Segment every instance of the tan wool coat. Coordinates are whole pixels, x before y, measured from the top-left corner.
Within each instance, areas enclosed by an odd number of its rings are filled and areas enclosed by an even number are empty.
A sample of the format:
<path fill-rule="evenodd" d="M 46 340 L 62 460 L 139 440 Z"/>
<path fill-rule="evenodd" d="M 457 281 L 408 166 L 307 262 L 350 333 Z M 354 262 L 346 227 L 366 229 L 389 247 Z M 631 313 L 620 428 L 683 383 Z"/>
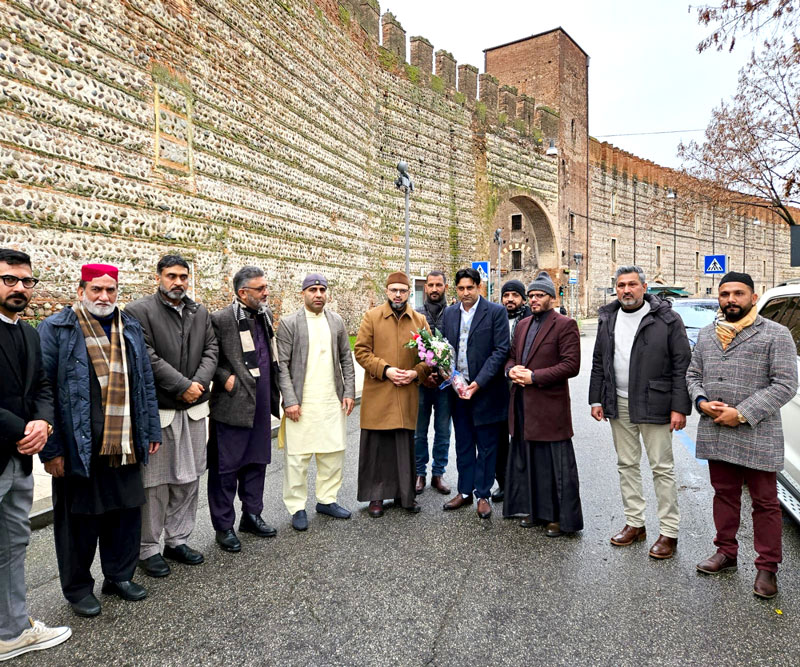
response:
<path fill-rule="evenodd" d="M 431 368 L 419 361 L 416 348 L 411 349 L 403 347 L 418 329 L 429 329 L 426 318 L 407 305 L 405 311 L 399 318 L 395 316 L 389 304 L 385 303 L 366 312 L 358 332 L 354 353 L 356 360 L 365 370 L 360 417 L 360 428 L 374 430 L 415 429 L 418 409 L 418 381 L 429 375 Z M 417 370 L 419 380 L 399 388 L 383 375 L 387 367 Z"/>

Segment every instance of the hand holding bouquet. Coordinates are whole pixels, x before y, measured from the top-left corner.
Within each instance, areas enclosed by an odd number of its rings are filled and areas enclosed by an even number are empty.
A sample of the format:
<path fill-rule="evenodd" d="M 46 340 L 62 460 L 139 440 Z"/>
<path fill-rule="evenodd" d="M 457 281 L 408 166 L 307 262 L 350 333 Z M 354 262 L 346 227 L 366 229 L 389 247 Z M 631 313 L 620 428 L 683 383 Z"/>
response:
<path fill-rule="evenodd" d="M 463 396 L 468 384 L 461 373 L 454 369 L 454 349 L 438 330 L 434 335 L 426 329 L 421 329 L 412 334 L 411 340 L 406 343 L 404 347 L 417 349 L 419 359 L 435 370 L 443 381 L 438 388 L 443 389 L 451 384 L 458 395 Z"/>

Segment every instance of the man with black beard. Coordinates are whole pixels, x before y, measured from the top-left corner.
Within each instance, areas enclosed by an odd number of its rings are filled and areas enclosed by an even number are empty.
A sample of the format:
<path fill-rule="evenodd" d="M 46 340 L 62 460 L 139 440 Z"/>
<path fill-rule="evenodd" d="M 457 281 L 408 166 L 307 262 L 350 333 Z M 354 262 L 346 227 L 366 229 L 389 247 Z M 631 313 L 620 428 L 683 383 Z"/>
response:
<path fill-rule="evenodd" d="M 753 533 L 757 571 L 753 591 L 758 598 L 773 598 L 778 592 L 776 574 L 782 558 L 782 513 L 777 496 L 776 475 L 783 467 L 784 441 L 780 410 L 794 395 L 798 386 L 795 345 L 790 331 L 784 326 L 758 315 L 755 306 L 757 299 L 752 278 L 746 273 L 729 272 L 720 280 L 718 298 L 720 309 L 716 321 L 700 331 L 686 376 L 691 396 L 701 414 L 698 426 L 696 456 L 708 460 L 710 482 L 714 490 L 713 515 L 716 531 L 714 542 L 717 552 L 696 566 L 698 571 L 709 575 L 737 569 L 738 542 L 736 538 L 740 522 L 742 486 L 746 484 L 752 501 Z"/>
<path fill-rule="evenodd" d="M 506 308 L 509 324 L 510 340 L 513 340 L 514 331 L 519 322 L 533 313 L 526 302 L 525 293 L 525 287 L 520 280 L 509 280 L 501 287 L 501 303 Z M 498 445 L 495 475 L 499 488 L 492 494 L 492 502 L 503 502 L 505 495 L 506 470 L 509 448 L 508 422 L 506 420 L 504 429 L 501 425 Z"/>
<path fill-rule="evenodd" d="M 419 408 L 415 436 L 416 481 L 414 493 L 419 494 L 425 489 L 427 466 L 429 459 L 428 432 L 432 410 L 434 415 L 434 433 L 431 487 L 443 494 L 448 495 L 452 491 L 442 480 L 447 464 L 450 442 L 450 410 L 448 393 L 438 388 L 442 380 L 435 372 L 421 384 L 419 394 Z M 428 273 L 424 288 L 425 300 L 422 306 L 415 310 L 425 316 L 432 333 L 442 330 L 443 313 L 446 306 L 447 282 L 445 274 L 437 269 Z"/>
<path fill-rule="evenodd" d="M 209 413 L 210 384 L 217 366 L 218 345 L 208 310 L 187 296 L 190 274 L 188 262 L 180 255 L 166 254 L 157 263 L 157 288 L 155 293 L 137 300 L 127 306 L 126 311 L 140 322 L 143 329 L 155 380 L 163 438 L 162 447 L 142 473 L 147 501 L 142 511 L 142 537 L 139 568 L 152 577 L 168 576 L 170 569 L 164 558 L 188 565 L 199 565 L 205 560 L 202 554 L 188 546 L 187 542 L 195 525 L 200 477 L 206 469 L 206 418 Z M 162 534 L 164 538 L 163 557 L 160 545 Z"/>

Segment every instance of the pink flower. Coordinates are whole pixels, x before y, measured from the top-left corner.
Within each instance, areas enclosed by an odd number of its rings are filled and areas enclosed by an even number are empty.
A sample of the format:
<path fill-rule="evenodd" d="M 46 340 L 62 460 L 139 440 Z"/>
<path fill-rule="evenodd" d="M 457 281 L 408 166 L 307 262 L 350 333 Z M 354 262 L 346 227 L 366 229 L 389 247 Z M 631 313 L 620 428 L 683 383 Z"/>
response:
<path fill-rule="evenodd" d="M 426 356 L 423 350 L 420 350 L 418 353 L 419 358 L 424 361 L 426 360 Z"/>

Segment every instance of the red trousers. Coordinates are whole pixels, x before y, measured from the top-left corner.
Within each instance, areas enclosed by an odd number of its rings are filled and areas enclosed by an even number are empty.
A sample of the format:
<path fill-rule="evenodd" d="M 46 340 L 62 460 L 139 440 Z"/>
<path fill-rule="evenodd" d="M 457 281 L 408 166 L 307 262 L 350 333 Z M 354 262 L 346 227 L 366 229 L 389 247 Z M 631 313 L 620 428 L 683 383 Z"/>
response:
<path fill-rule="evenodd" d="M 737 534 L 740 523 L 742 485 L 747 483 L 752 502 L 752 514 L 755 551 L 758 555 L 755 561 L 756 569 L 777 573 L 782 557 L 782 514 L 777 496 L 776 473 L 757 470 L 725 462 L 709 460 L 710 481 L 715 492 L 713 503 L 713 516 L 717 533 L 714 543 L 718 551 L 729 558 L 736 559 L 738 552 Z"/>

